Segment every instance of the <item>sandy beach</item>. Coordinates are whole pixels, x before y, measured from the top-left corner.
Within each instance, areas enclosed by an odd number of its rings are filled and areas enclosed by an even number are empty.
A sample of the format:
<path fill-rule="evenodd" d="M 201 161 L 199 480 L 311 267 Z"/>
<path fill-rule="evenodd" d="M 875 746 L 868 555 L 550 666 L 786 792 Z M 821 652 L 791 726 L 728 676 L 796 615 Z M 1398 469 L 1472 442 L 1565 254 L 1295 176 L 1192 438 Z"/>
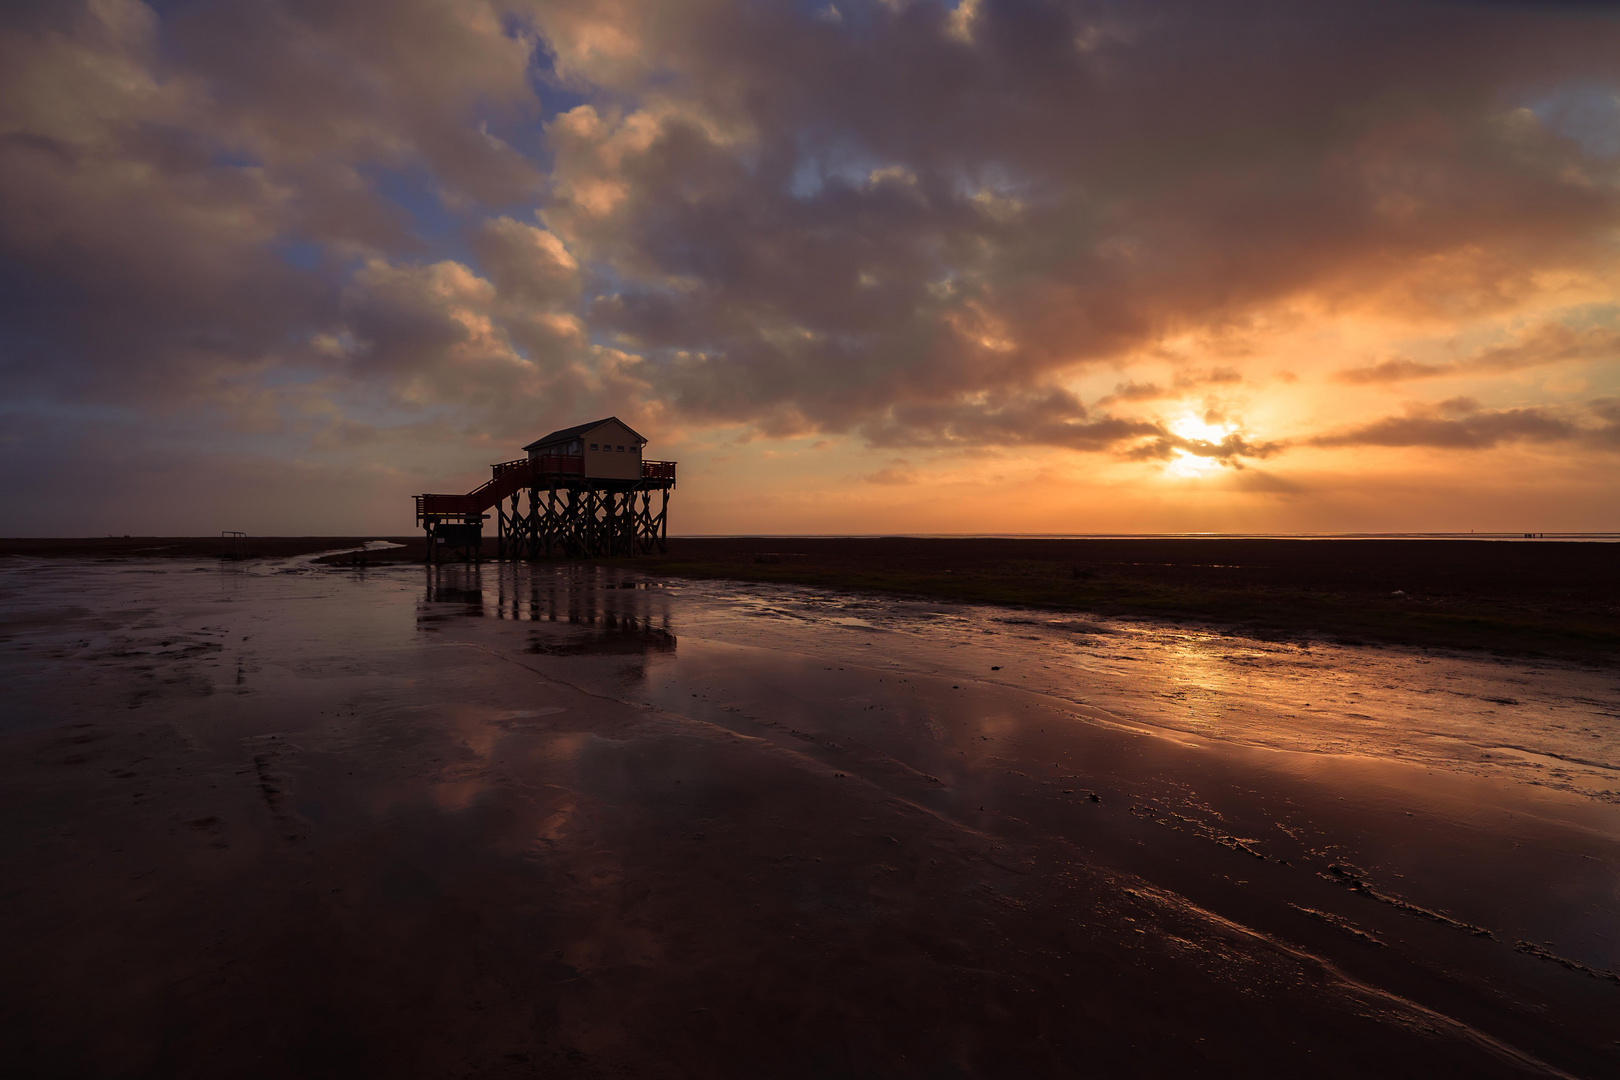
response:
<path fill-rule="evenodd" d="M 1571 659 L 1268 639 L 1211 626 L 778 584 L 680 578 L 630 566 L 322 566 L 306 551 L 236 563 L 192 557 L 12 558 L 1 563 L 0 792 L 5 1045 L 24 1076 L 727 1076 L 1610 1075 L 1620 1066 L 1613 1016 L 1620 1005 L 1620 684 L 1612 667 Z"/>

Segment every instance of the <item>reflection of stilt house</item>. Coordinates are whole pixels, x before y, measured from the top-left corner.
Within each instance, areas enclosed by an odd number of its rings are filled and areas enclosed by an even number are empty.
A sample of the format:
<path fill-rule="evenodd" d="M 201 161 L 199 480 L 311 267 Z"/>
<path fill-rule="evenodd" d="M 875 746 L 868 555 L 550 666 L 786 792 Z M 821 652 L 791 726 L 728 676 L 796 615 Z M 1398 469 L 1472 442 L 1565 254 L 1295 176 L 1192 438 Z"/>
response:
<path fill-rule="evenodd" d="M 417 523 L 427 531 L 431 560 L 441 548 L 462 547 L 476 538 L 491 507 L 496 511 L 499 558 L 597 557 L 664 553 L 666 543 L 668 497 L 675 484 L 675 462 L 642 460 L 645 439 L 615 417 L 554 431 L 526 446 L 527 458 L 494 465 L 492 480 L 467 495 L 432 494 L 416 496 Z"/>

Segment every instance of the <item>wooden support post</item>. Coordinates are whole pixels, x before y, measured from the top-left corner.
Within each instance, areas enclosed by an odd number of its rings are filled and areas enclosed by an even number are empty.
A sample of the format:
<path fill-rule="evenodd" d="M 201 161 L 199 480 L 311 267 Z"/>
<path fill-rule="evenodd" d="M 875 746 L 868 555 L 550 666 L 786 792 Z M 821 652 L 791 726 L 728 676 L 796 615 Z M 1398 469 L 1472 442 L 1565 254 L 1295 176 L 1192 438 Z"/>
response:
<path fill-rule="evenodd" d="M 506 559 L 633 557 L 667 553 L 668 512 L 672 482 L 661 478 L 648 478 L 632 482 L 594 481 L 568 476 L 553 476 L 513 493 L 495 504 L 497 524 L 497 557 Z M 423 522 L 428 545 L 426 560 L 432 564 L 441 561 L 435 545 L 437 520 L 431 517 Z"/>

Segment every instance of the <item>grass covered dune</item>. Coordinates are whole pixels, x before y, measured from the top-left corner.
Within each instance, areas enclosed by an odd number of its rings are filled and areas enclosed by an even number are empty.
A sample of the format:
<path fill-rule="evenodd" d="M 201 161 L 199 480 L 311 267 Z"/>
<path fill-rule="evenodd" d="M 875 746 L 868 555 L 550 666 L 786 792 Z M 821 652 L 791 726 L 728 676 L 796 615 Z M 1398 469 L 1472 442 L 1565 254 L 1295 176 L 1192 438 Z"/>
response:
<path fill-rule="evenodd" d="M 664 557 L 601 561 L 661 575 L 780 583 L 1109 615 L 1208 621 L 1259 635 L 1498 651 L 1608 663 L 1620 658 L 1620 543 L 1367 539 L 1078 539 L 677 537 Z M 232 552 L 219 538 L 0 539 L 0 556 L 127 558 L 217 558 Z M 289 557 L 358 548 L 368 537 L 254 537 L 246 542 L 249 557 Z M 343 566 L 419 561 L 425 556 L 421 536 L 388 538 L 403 546 L 363 554 L 329 554 L 322 561 Z M 484 551 L 492 558 L 495 540 L 487 538 Z"/>

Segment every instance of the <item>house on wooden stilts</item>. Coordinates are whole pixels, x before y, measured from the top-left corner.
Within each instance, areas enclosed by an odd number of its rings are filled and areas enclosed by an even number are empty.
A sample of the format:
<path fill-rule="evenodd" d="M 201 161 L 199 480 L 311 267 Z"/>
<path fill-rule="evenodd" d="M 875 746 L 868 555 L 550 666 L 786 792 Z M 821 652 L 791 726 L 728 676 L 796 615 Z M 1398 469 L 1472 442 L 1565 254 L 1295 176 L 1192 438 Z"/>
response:
<path fill-rule="evenodd" d="M 528 457 L 492 466 L 492 480 L 467 495 L 426 494 L 415 497 L 417 522 L 427 532 L 430 561 L 447 538 L 466 534 L 449 526 L 480 527 L 493 508 L 497 526 L 497 553 L 500 558 L 598 557 L 661 554 L 666 551 L 669 496 L 675 485 L 676 462 L 644 460 L 643 453 L 647 440 L 614 416 L 549 433 L 524 447 Z"/>

